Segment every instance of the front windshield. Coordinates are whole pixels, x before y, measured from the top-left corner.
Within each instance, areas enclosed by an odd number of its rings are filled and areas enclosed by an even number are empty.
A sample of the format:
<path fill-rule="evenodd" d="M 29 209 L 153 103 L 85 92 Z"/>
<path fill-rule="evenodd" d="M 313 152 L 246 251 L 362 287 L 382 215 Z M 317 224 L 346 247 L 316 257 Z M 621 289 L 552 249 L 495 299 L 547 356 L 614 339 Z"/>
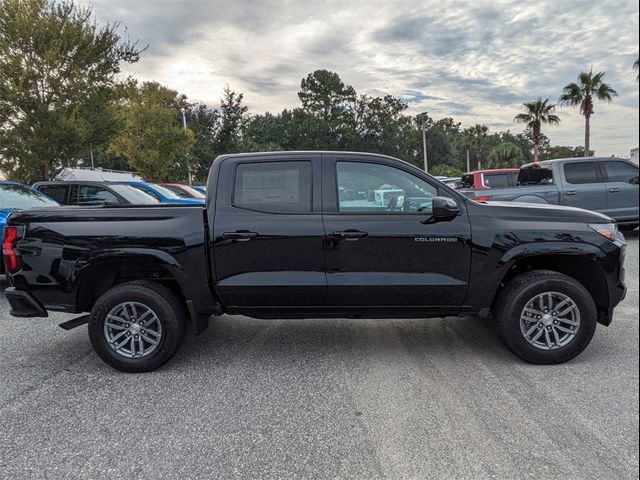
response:
<path fill-rule="evenodd" d="M 43 207 L 58 206 L 59 204 L 45 195 L 25 186 L 17 184 L 0 184 L 0 209 L 21 209 Z"/>
<path fill-rule="evenodd" d="M 129 185 L 118 184 L 114 184 L 110 186 L 113 190 L 124 198 L 131 204 L 156 204 L 160 202 L 150 195 L 140 190 Z"/>

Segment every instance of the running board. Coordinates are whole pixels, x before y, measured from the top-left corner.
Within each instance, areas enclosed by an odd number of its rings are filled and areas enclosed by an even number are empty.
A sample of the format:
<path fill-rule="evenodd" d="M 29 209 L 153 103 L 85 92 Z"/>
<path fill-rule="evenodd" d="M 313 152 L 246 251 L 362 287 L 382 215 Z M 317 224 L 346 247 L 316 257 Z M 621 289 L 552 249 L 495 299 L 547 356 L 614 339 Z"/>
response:
<path fill-rule="evenodd" d="M 65 330 L 70 330 L 80 326 L 88 323 L 90 316 L 89 314 L 78 317 L 59 324 L 59 326 Z"/>

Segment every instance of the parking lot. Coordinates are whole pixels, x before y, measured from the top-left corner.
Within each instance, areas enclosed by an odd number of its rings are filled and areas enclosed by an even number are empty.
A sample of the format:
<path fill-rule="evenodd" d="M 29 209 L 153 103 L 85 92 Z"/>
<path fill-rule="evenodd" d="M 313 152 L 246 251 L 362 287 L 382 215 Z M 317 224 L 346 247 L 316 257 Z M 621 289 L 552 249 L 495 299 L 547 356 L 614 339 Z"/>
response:
<path fill-rule="evenodd" d="M 45 319 L 19 319 L 8 316 L 8 302 L 0 295 L 0 478 L 533 478 L 638 478 L 638 231 L 628 234 L 627 273 L 628 293 L 609 328 L 599 327 L 591 346 L 573 362 L 556 366 L 535 366 L 522 363 L 501 346 L 490 323 L 476 318 L 415 320 L 260 320 L 226 316 L 216 319 L 201 337 L 189 337 L 176 358 L 159 371 L 141 375 L 125 375 L 109 368 L 92 352 L 84 326 L 66 333 L 56 325 L 70 316 L 57 314 Z"/>

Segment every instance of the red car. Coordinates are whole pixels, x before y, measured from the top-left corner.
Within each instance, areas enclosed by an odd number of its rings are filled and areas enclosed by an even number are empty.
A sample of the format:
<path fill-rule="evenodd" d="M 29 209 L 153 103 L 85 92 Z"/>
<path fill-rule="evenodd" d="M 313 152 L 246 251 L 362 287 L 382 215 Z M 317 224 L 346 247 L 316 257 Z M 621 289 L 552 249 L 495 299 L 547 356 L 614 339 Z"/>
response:
<path fill-rule="evenodd" d="M 206 199 L 205 195 L 201 192 L 192 187 L 186 185 L 170 183 L 162 183 L 161 186 L 171 191 L 176 194 L 182 198 Z"/>

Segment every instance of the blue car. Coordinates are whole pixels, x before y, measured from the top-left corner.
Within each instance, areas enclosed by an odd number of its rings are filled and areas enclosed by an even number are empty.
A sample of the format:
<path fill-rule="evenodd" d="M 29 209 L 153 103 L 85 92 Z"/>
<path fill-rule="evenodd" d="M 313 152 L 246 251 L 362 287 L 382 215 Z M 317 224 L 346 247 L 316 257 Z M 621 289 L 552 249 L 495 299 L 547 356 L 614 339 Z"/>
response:
<path fill-rule="evenodd" d="M 10 213 L 16 210 L 45 207 L 58 206 L 58 203 L 47 196 L 27 186 L 15 182 L 5 181 L 0 181 L 0 233 L 6 224 L 6 220 Z M 0 260 L 0 275 L 4 270 L 4 265 Z"/>
<path fill-rule="evenodd" d="M 182 198 L 175 193 L 166 188 L 156 184 L 141 182 L 129 181 L 131 182 L 116 182 L 129 185 L 157 199 L 160 203 L 201 205 L 205 204 L 203 199 Z"/>

